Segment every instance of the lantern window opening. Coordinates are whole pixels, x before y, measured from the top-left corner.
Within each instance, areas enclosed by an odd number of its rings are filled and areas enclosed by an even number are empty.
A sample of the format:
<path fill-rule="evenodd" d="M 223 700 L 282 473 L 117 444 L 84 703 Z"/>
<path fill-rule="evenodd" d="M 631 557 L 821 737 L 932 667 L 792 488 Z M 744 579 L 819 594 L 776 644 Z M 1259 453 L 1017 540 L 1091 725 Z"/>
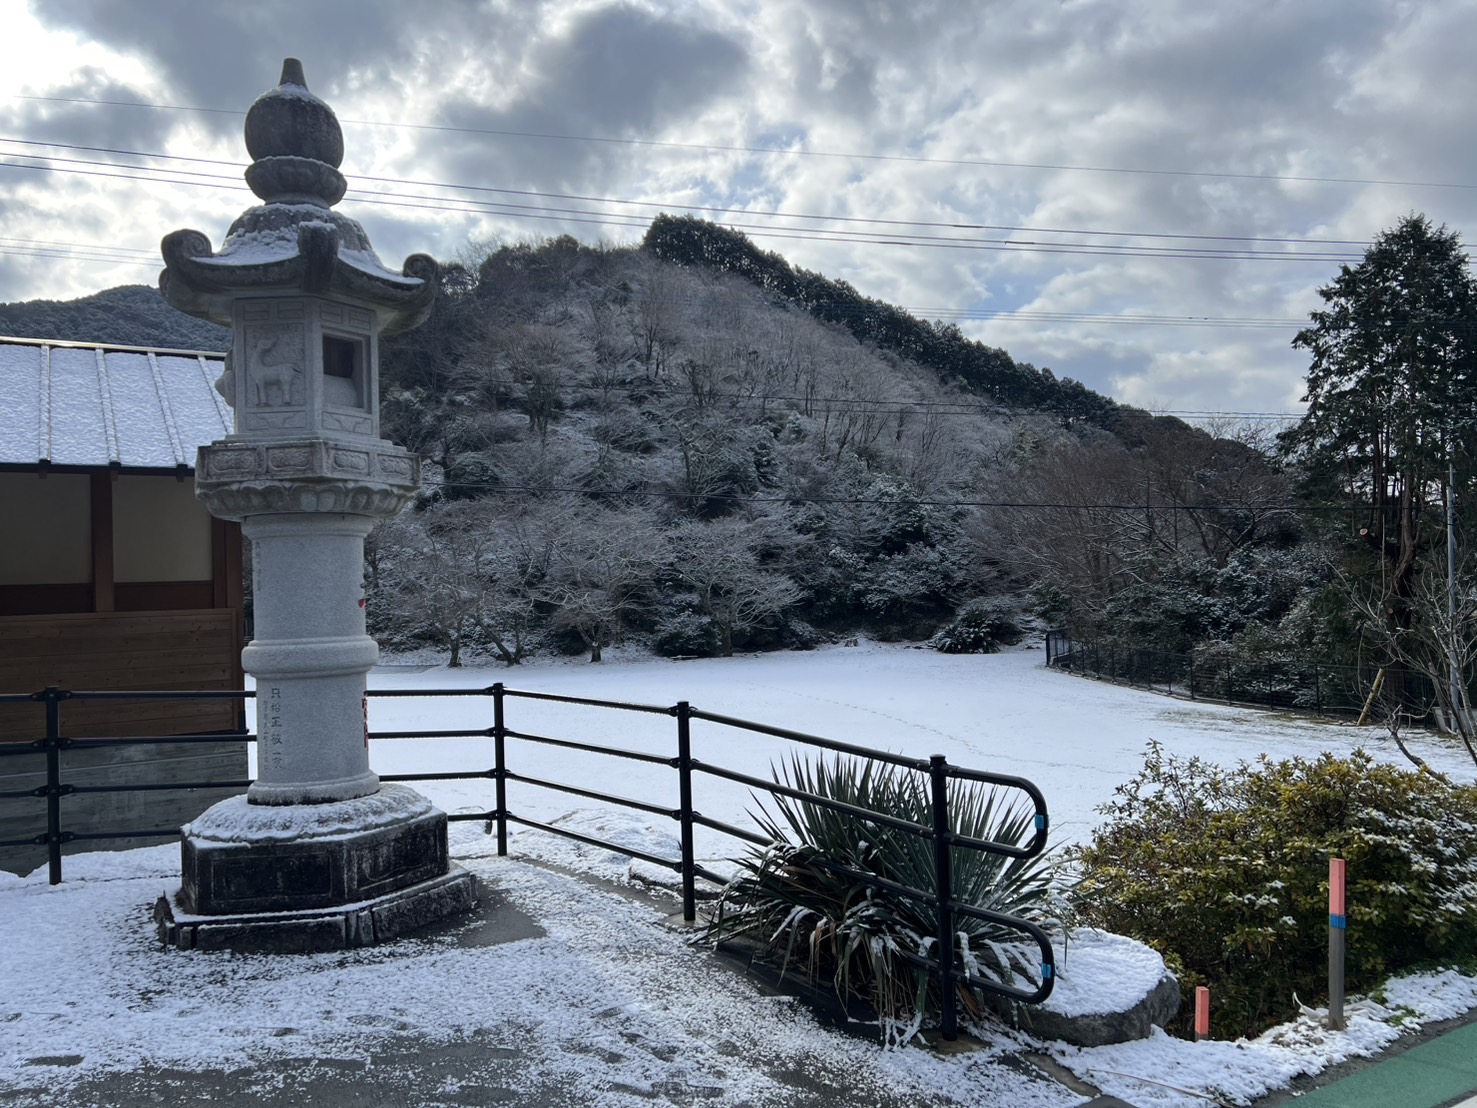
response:
<path fill-rule="evenodd" d="M 322 362 L 325 405 L 362 409 L 368 407 L 365 395 L 365 341 L 363 337 L 334 334 L 325 330 L 322 336 Z"/>

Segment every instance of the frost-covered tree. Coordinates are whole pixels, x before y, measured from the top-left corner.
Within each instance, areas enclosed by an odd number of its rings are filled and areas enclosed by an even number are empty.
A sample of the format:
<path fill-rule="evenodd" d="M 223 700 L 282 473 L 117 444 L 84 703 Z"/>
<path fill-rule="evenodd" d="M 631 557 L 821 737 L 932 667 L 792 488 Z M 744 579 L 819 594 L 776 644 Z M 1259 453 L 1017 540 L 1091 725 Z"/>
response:
<path fill-rule="evenodd" d="M 637 509 L 606 509 L 572 504 L 543 512 L 543 542 L 547 551 L 547 573 L 535 590 L 539 600 L 553 609 L 551 621 L 554 628 L 574 632 L 590 652 L 590 662 L 602 662 L 604 647 L 614 642 L 629 615 L 651 607 L 651 591 L 664 559 L 665 536 L 656 528 L 650 515 Z"/>
<path fill-rule="evenodd" d="M 499 519 L 487 502 L 456 501 L 406 513 L 377 527 L 372 542 L 371 612 L 376 627 L 392 627 L 391 639 L 407 643 L 426 639 L 448 651 L 448 666 L 459 667 L 468 644 L 486 645 L 509 666 L 524 658 L 535 620 L 529 580 L 531 566 L 526 552 L 505 520 Z"/>
<path fill-rule="evenodd" d="M 734 637 L 778 616 L 800 599 L 800 591 L 787 575 L 763 564 L 761 555 L 766 531 L 737 516 L 710 522 L 685 521 L 670 535 L 671 569 L 680 582 L 694 592 L 697 610 L 710 619 L 717 632 L 721 655 L 733 655 Z"/>

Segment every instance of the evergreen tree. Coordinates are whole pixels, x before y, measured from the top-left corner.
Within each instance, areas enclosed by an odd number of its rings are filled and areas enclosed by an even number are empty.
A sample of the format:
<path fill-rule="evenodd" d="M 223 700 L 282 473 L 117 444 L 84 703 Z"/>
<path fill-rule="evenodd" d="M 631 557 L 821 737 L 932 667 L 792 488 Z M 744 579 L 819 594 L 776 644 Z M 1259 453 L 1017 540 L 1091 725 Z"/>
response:
<path fill-rule="evenodd" d="M 1309 490 L 1329 497 L 1336 494 L 1356 510 L 1358 533 L 1379 557 L 1381 606 L 1393 632 L 1411 628 L 1411 602 L 1421 553 L 1444 537 L 1444 517 L 1440 508 L 1451 464 L 1463 488 L 1471 479 L 1472 414 L 1477 408 L 1477 292 L 1459 236 L 1414 214 L 1378 236 L 1359 265 L 1342 267 L 1339 277 L 1319 291 L 1327 307 L 1311 313 L 1311 325 L 1298 333 L 1292 345 L 1312 353 L 1304 400 L 1310 405 L 1303 420 L 1280 438 L 1283 454 L 1301 464 Z"/>

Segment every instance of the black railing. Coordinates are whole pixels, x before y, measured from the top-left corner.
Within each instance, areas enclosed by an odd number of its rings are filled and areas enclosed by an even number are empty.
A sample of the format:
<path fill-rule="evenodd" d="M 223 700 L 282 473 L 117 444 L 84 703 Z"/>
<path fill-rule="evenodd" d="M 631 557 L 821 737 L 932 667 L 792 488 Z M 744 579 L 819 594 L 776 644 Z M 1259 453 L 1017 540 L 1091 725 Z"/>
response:
<path fill-rule="evenodd" d="M 722 887 L 728 878 L 697 863 L 694 834 L 698 826 L 762 847 L 772 844 L 768 836 L 703 815 L 695 806 L 695 780 L 702 775 L 841 811 L 857 819 L 932 841 L 934 853 L 934 888 L 919 890 L 874 874 L 836 866 L 855 880 L 925 904 L 937 910 L 938 952 L 954 951 L 955 917 L 966 916 L 998 924 L 1027 935 L 1040 951 L 1041 980 L 1030 990 L 973 975 L 950 959 L 908 958 L 928 968 L 941 984 L 941 1032 L 949 1039 L 957 1034 L 956 986 L 964 985 L 1027 1003 L 1040 1003 L 1050 995 L 1054 982 L 1054 959 L 1048 935 L 1033 922 L 956 900 L 953 891 L 953 850 L 979 851 L 1012 858 L 1033 858 L 1045 850 L 1048 831 L 1046 799 L 1030 780 L 949 765 L 943 756 L 917 759 L 698 709 L 685 701 L 666 707 L 510 689 L 499 683 L 478 689 L 369 690 L 369 698 L 488 697 L 492 702 L 492 725 L 481 729 L 369 731 L 370 740 L 492 738 L 493 766 L 466 771 L 380 775 L 382 781 L 492 780 L 495 805 L 485 811 L 449 813 L 448 820 L 484 822 L 488 834 L 496 833 L 498 855 L 508 854 L 508 824 L 513 823 L 619 853 L 674 871 L 680 876 L 683 919 L 695 922 L 698 878 Z M 763 735 L 830 752 L 885 762 L 928 776 L 933 818 L 927 827 L 885 813 L 857 807 L 700 759 L 693 755 L 693 722 Z M 253 734 L 69 738 L 63 732 L 61 706 L 69 700 L 252 699 L 254 692 L 80 692 L 51 687 L 34 694 L 0 695 L 0 705 L 42 702 L 46 708 L 46 735 L 32 742 L 0 744 L 0 755 L 46 754 L 46 785 L 32 791 L 0 792 L 0 799 L 45 797 L 46 831 L 30 838 L 0 841 L 0 846 L 43 845 L 47 848 L 50 882 L 62 881 L 62 847 L 66 842 L 175 836 L 179 828 L 66 831 L 63 797 L 84 792 L 104 793 L 158 789 L 246 788 L 250 781 L 173 782 L 159 785 L 74 786 L 63 780 L 63 754 L 70 750 L 166 743 L 257 741 Z M 520 815 L 509 808 L 508 783 L 597 800 L 672 819 L 678 824 L 680 848 L 676 858 L 665 857 Z M 506 724 L 509 698 L 672 717 L 675 721 L 674 753 L 657 754 L 517 730 Z M 508 740 L 673 768 L 677 775 L 676 803 L 624 797 L 579 785 L 520 774 L 507 758 Z M 950 781 L 966 781 L 1023 792 L 1034 809 L 1033 834 L 1028 843 L 982 840 L 954 833 L 950 818 Z"/>
<path fill-rule="evenodd" d="M 1047 634 L 1047 666 L 1182 698 L 1332 715 L 1359 716 L 1370 704 L 1371 694 L 1377 687 L 1381 702 L 1396 707 L 1406 718 L 1427 719 L 1439 703 L 1430 678 L 1410 670 L 1388 671 L 1377 686 L 1378 668 L 1333 665 L 1286 658 L 1245 658 L 1232 653 L 1196 656 L 1136 648 L 1110 642 L 1074 638 L 1068 632 L 1054 631 Z"/>

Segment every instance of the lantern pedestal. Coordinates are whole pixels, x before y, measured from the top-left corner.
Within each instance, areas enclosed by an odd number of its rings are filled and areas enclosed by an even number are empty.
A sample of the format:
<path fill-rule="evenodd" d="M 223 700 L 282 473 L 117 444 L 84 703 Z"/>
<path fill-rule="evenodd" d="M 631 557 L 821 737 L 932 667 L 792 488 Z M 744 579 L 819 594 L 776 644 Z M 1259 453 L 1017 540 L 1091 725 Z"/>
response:
<path fill-rule="evenodd" d="M 176 948 L 246 952 L 312 952 L 370 945 L 405 935 L 426 924 L 470 909 L 476 902 L 475 878 L 447 860 L 447 817 L 412 789 L 391 783 L 366 796 L 351 800 L 307 805 L 262 805 L 240 796 L 217 804 L 183 829 L 183 885 L 174 903 L 161 896 L 154 911 L 161 941 Z"/>

